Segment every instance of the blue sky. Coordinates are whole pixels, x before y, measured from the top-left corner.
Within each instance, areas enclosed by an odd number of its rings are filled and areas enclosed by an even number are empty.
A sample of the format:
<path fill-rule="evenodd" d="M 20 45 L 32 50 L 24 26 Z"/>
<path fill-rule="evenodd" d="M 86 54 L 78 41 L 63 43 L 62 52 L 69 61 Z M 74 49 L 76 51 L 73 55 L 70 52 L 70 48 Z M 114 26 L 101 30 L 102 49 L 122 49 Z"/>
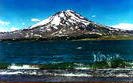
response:
<path fill-rule="evenodd" d="M 0 0 L 0 31 L 8 31 L 17 29 L 21 29 L 26 28 L 32 25 L 41 20 L 43 20 L 48 17 L 59 11 L 70 9 L 75 11 L 83 16 L 87 17 L 88 19 L 96 22 L 97 23 L 105 25 L 118 27 L 125 28 L 125 26 L 128 30 L 128 28 L 132 29 L 133 27 L 133 0 Z"/>

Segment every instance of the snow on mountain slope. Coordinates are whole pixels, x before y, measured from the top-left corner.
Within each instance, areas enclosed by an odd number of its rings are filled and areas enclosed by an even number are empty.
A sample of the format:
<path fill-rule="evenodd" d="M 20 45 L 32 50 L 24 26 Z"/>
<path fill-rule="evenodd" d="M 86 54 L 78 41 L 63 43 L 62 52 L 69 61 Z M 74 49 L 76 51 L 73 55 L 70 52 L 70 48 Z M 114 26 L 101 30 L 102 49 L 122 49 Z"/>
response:
<path fill-rule="evenodd" d="M 59 12 L 52 16 L 47 19 L 44 20 L 30 27 L 31 28 L 39 27 L 43 26 L 48 27 L 46 26 L 50 27 L 49 26 L 55 27 L 59 25 L 64 25 L 62 24 L 66 25 L 65 24 L 70 26 L 70 24 L 82 23 L 83 25 L 87 26 L 90 22 L 86 19 L 80 15 L 75 13 L 74 11 L 70 10 L 65 10 L 67 11 L 63 11 Z"/>
<path fill-rule="evenodd" d="M 30 27 L 31 28 L 32 28 L 44 25 L 45 24 L 49 23 L 52 17 L 50 17 L 46 19 Z"/>

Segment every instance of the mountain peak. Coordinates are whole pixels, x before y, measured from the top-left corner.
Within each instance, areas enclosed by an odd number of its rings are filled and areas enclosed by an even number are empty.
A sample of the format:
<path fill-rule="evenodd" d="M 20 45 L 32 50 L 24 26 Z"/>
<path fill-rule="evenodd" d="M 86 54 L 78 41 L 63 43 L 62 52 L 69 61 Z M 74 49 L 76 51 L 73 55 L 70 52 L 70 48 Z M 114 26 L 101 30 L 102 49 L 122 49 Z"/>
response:
<path fill-rule="evenodd" d="M 55 27 L 59 25 L 69 25 L 67 26 L 73 25 L 82 24 L 86 26 L 89 24 L 89 21 L 85 18 L 79 14 L 75 12 L 72 10 L 65 10 L 67 11 L 62 11 L 58 12 L 52 16 L 47 19 L 44 20 L 30 27 L 32 28 L 41 27 L 41 26 L 50 27 Z"/>
<path fill-rule="evenodd" d="M 64 10 L 66 11 L 61 11 L 56 13 L 48 18 L 39 22 L 36 24 L 30 27 L 30 29 L 19 30 L 17 31 L 6 33 L 1 33 L 0 36 L 0 40 L 4 40 L 9 39 L 13 40 L 16 39 L 38 39 L 51 40 L 61 39 L 69 40 L 74 39 L 91 38 L 98 38 L 102 36 L 114 35 L 121 34 L 125 34 L 120 30 L 116 30 L 116 29 L 105 26 L 100 25 L 88 20 L 84 17 L 72 10 Z"/>
<path fill-rule="evenodd" d="M 64 13 L 77 13 L 75 11 L 71 10 L 65 10 L 57 12 L 57 14 Z"/>
<path fill-rule="evenodd" d="M 72 10 L 64 10 L 66 11 L 61 11 L 56 13 L 55 15 L 58 15 L 62 17 L 67 16 L 71 14 L 77 13 Z M 66 14 L 67 14 L 67 15 L 66 16 Z"/>
<path fill-rule="evenodd" d="M 67 10 L 64 12 L 74 13 L 76 11 L 71 10 Z"/>

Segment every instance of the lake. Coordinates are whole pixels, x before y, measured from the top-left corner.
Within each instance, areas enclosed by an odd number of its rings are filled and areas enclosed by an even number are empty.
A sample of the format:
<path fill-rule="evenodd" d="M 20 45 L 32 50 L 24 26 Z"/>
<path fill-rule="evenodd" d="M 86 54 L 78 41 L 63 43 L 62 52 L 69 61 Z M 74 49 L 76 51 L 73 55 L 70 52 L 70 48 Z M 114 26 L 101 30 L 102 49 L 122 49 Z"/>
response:
<path fill-rule="evenodd" d="M 56 76 L 56 75 L 63 79 L 65 78 L 59 76 L 63 76 L 70 77 L 68 76 L 75 77 L 103 77 L 116 77 L 116 76 L 120 77 L 124 77 L 128 76 L 129 77 L 133 77 L 133 74 L 131 74 L 132 70 L 133 52 L 133 41 L 131 40 L 120 40 L 116 41 L 112 40 L 106 41 L 108 40 L 99 40 L 95 41 L 93 40 L 91 41 L 22 41 L 16 42 L 10 41 L 0 42 L 0 63 L 3 64 L 8 64 L 8 66 L 12 66 L 16 67 L 15 64 L 24 65 L 33 65 L 36 67 L 40 67 L 40 69 L 32 69 L 32 68 L 28 70 L 24 69 L 17 69 L 15 70 L 9 69 L 13 67 L 7 67 L 7 68 L 3 70 L 2 68 L 0 71 L 0 80 L 6 80 L 10 78 L 10 82 L 14 80 L 14 77 L 12 80 L 9 74 L 14 76 L 15 75 L 22 74 L 22 76 L 26 74 L 26 75 L 30 75 L 33 76 L 33 72 L 34 73 L 35 73 L 34 75 L 45 76 L 49 75 Z M 35 79 L 37 77 L 33 77 L 31 81 L 36 81 L 33 78 Z M 70 80 L 75 80 L 76 78 L 72 79 L 67 79 Z M 60 81 L 58 80 L 55 78 L 58 83 Z M 42 77 L 40 77 L 43 82 L 45 79 L 42 80 Z M 19 70 L 19 73 L 15 73 L 13 72 L 18 72 Z M 100 73 L 103 72 L 104 70 L 104 73 Z M 112 72 L 111 73 L 111 74 L 108 73 Z M 36 73 L 35 72 L 39 72 L 37 73 Z M 16 81 L 18 80 L 17 78 Z M 82 79 L 77 79 L 80 80 Z"/>
<path fill-rule="evenodd" d="M 41 64 L 56 63 L 71 62 L 88 63 L 92 63 L 96 61 L 100 61 L 114 57 L 119 57 L 125 60 L 132 61 L 133 59 L 133 41 L 131 40 L 126 40 L 128 41 L 122 40 L 124 41 L 52 41 L 48 42 L 42 41 L 20 42 L 0 42 L 0 62 L 3 63 L 12 63 L 31 64 Z"/>

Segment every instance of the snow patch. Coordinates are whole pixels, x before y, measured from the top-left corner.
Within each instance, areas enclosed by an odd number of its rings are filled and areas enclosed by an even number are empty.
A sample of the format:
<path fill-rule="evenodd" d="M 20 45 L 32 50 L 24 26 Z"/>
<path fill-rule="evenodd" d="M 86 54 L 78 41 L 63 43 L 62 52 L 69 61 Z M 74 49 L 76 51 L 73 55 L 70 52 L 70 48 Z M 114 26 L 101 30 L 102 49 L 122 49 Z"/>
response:
<path fill-rule="evenodd" d="M 59 16 L 61 17 L 65 17 L 64 13 L 62 11 L 62 14 L 61 12 Z"/>
<path fill-rule="evenodd" d="M 52 17 L 49 17 L 49 18 L 42 21 L 30 27 L 30 28 L 34 28 L 38 26 L 42 26 L 50 22 Z"/>
<path fill-rule="evenodd" d="M 60 21 L 60 17 L 58 16 L 54 16 L 53 20 L 52 20 L 51 24 L 59 25 L 61 20 Z"/>

